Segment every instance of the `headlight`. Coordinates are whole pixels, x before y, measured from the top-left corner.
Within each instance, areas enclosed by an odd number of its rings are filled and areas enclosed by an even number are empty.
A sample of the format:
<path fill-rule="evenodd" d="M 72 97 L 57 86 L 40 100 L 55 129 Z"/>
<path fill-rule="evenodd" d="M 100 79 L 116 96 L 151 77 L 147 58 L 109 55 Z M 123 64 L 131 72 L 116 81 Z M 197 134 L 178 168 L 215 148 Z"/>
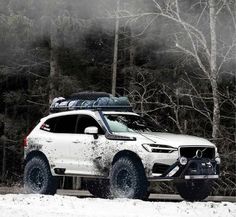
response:
<path fill-rule="evenodd" d="M 177 148 L 172 147 L 167 145 L 153 144 L 144 144 L 142 145 L 145 150 L 149 152 L 158 153 L 171 153 L 178 150 L 177 149 Z"/>
<path fill-rule="evenodd" d="M 150 145 L 148 144 L 144 144 L 142 145 L 145 150 L 149 152 L 152 152 L 152 149 Z"/>

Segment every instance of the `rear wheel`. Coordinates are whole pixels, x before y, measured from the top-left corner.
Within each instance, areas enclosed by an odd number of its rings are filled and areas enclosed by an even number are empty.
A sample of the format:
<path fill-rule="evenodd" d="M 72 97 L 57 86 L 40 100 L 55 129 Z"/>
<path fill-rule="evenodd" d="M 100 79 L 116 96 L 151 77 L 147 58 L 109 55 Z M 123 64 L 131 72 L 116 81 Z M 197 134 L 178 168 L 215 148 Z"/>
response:
<path fill-rule="evenodd" d="M 24 171 L 24 187 L 26 192 L 28 193 L 49 194 L 55 194 L 57 189 L 58 183 L 57 177 L 53 177 L 50 170 L 48 163 L 43 159 L 39 157 L 33 157 L 33 158 L 29 160 L 26 164 Z"/>
<path fill-rule="evenodd" d="M 176 186 L 177 190 L 182 198 L 188 201 L 199 201 L 203 200 L 207 197 L 208 197 L 211 191 L 212 182 L 208 180 L 189 180 L 191 181 L 179 182 L 181 183 L 176 183 Z"/>
<path fill-rule="evenodd" d="M 142 199 L 146 199 L 148 196 L 147 190 L 148 186 L 148 184 L 145 173 L 144 169 L 141 162 L 138 160 L 133 158 L 127 157 L 122 157 L 116 161 L 113 166 L 111 170 L 110 178 L 111 192 L 112 197 L 117 198 L 123 198 Z"/>

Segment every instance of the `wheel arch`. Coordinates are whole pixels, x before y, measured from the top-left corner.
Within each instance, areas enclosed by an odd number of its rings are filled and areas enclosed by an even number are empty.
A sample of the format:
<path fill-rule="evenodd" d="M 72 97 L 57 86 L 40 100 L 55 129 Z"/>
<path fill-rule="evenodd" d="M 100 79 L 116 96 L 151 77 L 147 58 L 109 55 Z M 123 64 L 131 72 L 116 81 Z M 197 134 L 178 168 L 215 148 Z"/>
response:
<path fill-rule="evenodd" d="M 38 150 L 33 150 L 35 151 L 30 151 L 32 152 L 28 153 L 24 161 L 24 165 L 26 165 L 26 163 L 34 157 L 39 157 L 43 159 L 43 161 L 44 159 L 46 163 L 47 162 L 49 166 L 49 162 L 45 154 L 42 152 Z"/>
<path fill-rule="evenodd" d="M 115 162 L 122 157 L 123 157 L 127 156 L 137 160 L 142 164 L 143 168 L 144 168 L 141 158 L 134 152 L 129 150 L 121 150 L 123 151 L 119 151 L 118 154 L 117 152 L 113 158 L 112 163 L 113 166 Z"/>

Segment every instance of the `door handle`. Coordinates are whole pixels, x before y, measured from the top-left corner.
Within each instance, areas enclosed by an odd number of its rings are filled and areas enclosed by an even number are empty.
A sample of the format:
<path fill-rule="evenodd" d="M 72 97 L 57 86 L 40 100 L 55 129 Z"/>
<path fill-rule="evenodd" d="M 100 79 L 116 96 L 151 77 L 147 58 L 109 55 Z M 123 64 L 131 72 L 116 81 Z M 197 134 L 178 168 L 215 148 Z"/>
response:
<path fill-rule="evenodd" d="M 46 139 L 46 142 L 51 143 L 52 141 L 52 139 Z"/>
<path fill-rule="evenodd" d="M 80 143 L 80 141 L 79 140 L 75 140 L 75 141 L 72 142 L 76 144 Z"/>

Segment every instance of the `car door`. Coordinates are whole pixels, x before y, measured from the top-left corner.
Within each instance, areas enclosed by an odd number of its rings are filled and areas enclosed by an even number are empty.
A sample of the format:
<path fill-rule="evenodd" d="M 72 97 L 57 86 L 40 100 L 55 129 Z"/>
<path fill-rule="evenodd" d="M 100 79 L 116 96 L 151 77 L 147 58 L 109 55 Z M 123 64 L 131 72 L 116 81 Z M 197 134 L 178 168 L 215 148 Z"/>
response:
<path fill-rule="evenodd" d="M 66 170 L 70 170 L 72 163 L 73 163 L 70 154 L 70 146 L 73 141 L 72 135 L 76 134 L 75 133 L 75 129 L 77 120 L 77 115 L 65 115 L 63 116 L 57 117 L 50 119 L 42 126 L 44 130 L 49 132 L 45 138 L 46 147 L 45 151 L 50 159 L 51 162 L 53 162 L 55 168 L 61 168 Z"/>
<path fill-rule="evenodd" d="M 91 176 L 98 175 L 102 175 L 101 171 L 96 163 L 96 159 L 97 159 L 99 154 L 97 153 L 98 147 L 100 143 L 105 141 L 104 131 L 103 131 L 101 127 L 98 123 L 92 116 L 88 115 L 79 115 L 78 117 L 76 130 L 76 134 L 72 135 L 73 140 L 71 144 L 70 150 L 73 163 L 73 171 L 69 172 L 79 174 Z M 94 139 L 94 135 L 85 134 L 84 132 L 87 127 L 97 127 L 98 129 L 98 138 Z"/>

